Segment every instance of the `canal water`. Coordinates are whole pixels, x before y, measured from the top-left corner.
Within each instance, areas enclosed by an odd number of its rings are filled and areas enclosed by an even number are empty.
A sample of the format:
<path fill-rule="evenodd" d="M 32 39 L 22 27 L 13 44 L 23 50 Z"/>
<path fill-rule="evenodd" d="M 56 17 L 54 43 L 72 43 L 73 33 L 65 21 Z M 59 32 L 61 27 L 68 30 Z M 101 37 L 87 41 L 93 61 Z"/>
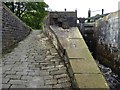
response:
<path fill-rule="evenodd" d="M 110 88 L 110 90 L 120 90 L 120 76 L 119 76 L 113 72 L 110 68 L 105 66 L 101 64 L 100 64 L 98 60 L 96 60 L 96 62 L 98 65 L 106 80 Z"/>

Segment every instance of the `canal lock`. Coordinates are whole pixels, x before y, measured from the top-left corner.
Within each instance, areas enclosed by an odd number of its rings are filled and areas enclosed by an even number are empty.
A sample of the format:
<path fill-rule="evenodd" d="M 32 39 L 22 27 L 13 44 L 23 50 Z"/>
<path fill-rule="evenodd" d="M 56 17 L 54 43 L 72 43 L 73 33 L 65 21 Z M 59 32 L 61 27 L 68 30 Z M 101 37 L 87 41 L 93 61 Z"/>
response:
<path fill-rule="evenodd" d="M 95 23 L 79 23 L 78 26 L 79 29 L 89 49 L 95 60 L 98 65 L 98 66 L 105 78 L 108 83 L 109 86 L 111 90 L 120 90 L 120 71 L 119 73 L 120 69 L 119 71 L 120 62 L 116 62 L 117 60 L 115 59 L 119 56 L 117 56 L 118 54 L 117 50 L 114 49 L 114 50 L 111 54 L 110 49 L 108 46 L 101 43 L 102 44 L 98 44 L 98 38 L 99 38 L 97 30 L 96 32 Z"/>

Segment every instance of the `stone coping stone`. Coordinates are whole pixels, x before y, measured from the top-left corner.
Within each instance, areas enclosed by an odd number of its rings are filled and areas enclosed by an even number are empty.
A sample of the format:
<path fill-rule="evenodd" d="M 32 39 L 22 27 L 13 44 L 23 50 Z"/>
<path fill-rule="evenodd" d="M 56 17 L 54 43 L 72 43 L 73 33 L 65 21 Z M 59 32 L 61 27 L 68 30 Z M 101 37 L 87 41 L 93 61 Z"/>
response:
<path fill-rule="evenodd" d="M 85 39 L 69 39 L 67 38 L 63 39 L 65 38 L 60 38 L 59 40 L 61 44 L 64 49 L 69 48 L 80 48 L 78 49 L 84 48 L 88 48 L 84 40 Z"/>
<path fill-rule="evenodd" d="M 87 49 L 89 48 L 78 49 L 80 48 L 66 48 L 67 57 L 70 59 L 73 59 L 82 58 L 90 60 L 94 60 L 89 50 Z"/>
<path fill-rule="evenodd" d="M 78 28 L 76 27 L 71 27 L 69 31 L 69 38 L 83 38 Z"/>
<path fill-rule="evenodd" d="M 97 65 L 94 60 L 78 59 L 69 59 L 70 65 L 72 69 L 74 75 L 75 74 L 94 74 L 92 73 L 97 74 L 99 73 L 100 74 L 101 73 Z"/>
<path fill-rule="evenodd" d="M 56 34 L 58 38 L 63 38 L 61 37 L 66 38 L 83 38 L 78 28 L 76 27 L 72 27 L 69 29 L 63 29 L 62 27 L 54 26 L 50 26 L 50 27 L 55 34 Z"/>
<path fill-rule="evenodd" d="M 105 81 L 104 77 L 100 74 L 75 74 L 74 76 L 78 85 L 78 87 L 82 90 L 87 89 L 90 90 L 88 89 L 93 90 L 109 90 L 109 88 L 106 81 Z"/>

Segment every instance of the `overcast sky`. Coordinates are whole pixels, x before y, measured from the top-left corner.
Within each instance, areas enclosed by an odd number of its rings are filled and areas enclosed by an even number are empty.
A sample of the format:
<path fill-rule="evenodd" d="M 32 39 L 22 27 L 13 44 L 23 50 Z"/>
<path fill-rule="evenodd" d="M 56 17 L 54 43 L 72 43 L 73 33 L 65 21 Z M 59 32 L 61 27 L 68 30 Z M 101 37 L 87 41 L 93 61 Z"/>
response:
<path fill-rule="evenodd" d="M 64 11 L 65 7 L 67 10 L 68 11 L 74 11 L 76 8 L 78 12 L 78 17 L 87 17 L 88 15 L 87 13 L 90 7 L 91 11 L 94 11 L 104 9 L 104 13 L 113 12 L 118 10 L 118 3 L 120 0 L 43 0 L 50 6 L 48 7 L 52 9 L 52 11 Z M 101 11 L 96 11 L 98 12 L 92 12 L 92 15 L 101 14 Z"/>

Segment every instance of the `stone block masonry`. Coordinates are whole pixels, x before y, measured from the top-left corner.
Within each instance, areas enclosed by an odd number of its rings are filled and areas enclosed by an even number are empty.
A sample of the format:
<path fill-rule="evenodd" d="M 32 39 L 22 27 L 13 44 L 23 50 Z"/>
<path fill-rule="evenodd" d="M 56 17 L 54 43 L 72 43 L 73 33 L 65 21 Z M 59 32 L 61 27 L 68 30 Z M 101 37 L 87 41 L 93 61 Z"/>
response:
<path fill-rule="evenodd" d="M 73 90 L 75 89 L 80 90 L 90 89 L 95 90 L 101 90 L 99 89 L 109 90 L 109 87 L 107 83 L 99 69 L 90 52 L 82 36 L 77 27 L 71 27 L 68 29 L 64 29 L 61 27 L 56 26 L 54 25 L 50 25 L 48 30 L 46 27 L 45 32 L 47 35 L 48 33 L 48 36 L 58 51 L 59 55 L 62 57 L 67 68 L 68 74 L 69 72 L 70 82 L 71 80 Z M 54 73 L 57 74 L 57 72 Z M 61 80 L 64 81 L 66 80 Z M 59 82 L 61 82 L 60 80 Z"/>
<path fill-rule="evenodd" d="M 50 16 L 49 21 L 50 25 L 54 25 L 62 27 L 67 29 L 67 28 L 71 27 L 75 27 L 77 24 L 77 11 L 72 12 L 74 11 L 68 11 L 64 12 L 60 11 L 62 12 L 58 12 L 54 11 L 56 12 L 53 11 L 49 13 L 49 18 Z"/>
<path fill-rule="evenodd" d="M 32 29 L 24 23 L 16 16 L 2 3 L 2 6 L 0 8 L 2 7 L 2 8 L 0 12 L 2 12 L 2 21 L 1 19 L 2 23 L 2 32 L 1 31 L 0 33 L 2 33 L 2 47 L 3 52 L 1 53 L 3 53 L 7 50 L 11 49 L 11 47 L 12 47 L 20 41 L 24 39 L 25 37 L 29 35 Z"/>
<path fill-rule="evenodd" d="M 2 54 L 2 3 L 0 2 L 0 55 Z M 1 57 L 1 56 L 0 57 Z"/>
<path fill-rule="evenodd" d="M 116 74 L 117 72 L 120 76 L 120 47 L 119 43 L 120 43 L 119 25 L 119 21 L 118 21 L 120 17 L 119 15 L 120 11 L 115 12 L 111 13 L 110 14 L 96 21 L 95 33 L 95 37 L 97 40 L 97 46 L 96 48 L 97 56 L 99 60 L 100 61 L 104 64 L 112 68 L 112 70 L 116 71 Z"/>

